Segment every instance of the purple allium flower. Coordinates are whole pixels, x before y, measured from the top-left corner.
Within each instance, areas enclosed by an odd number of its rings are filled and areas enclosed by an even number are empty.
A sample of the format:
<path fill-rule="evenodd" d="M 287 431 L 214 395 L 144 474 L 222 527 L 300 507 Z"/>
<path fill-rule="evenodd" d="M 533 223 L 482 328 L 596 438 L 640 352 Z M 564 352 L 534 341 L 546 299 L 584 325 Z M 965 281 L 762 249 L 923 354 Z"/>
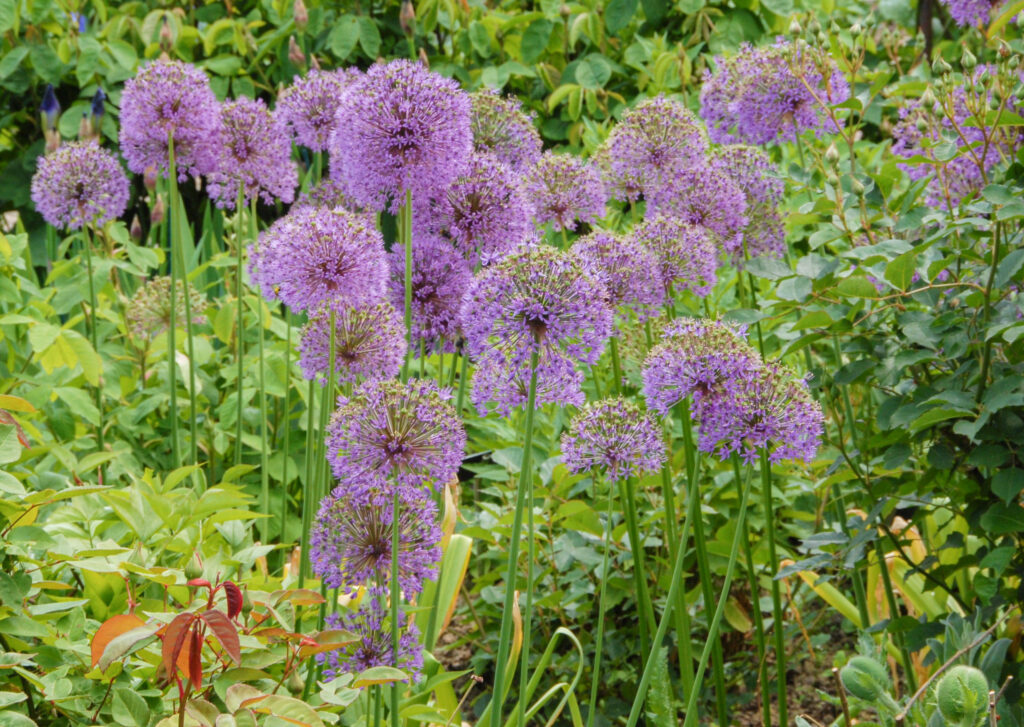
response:
<path fill-rule="evenodd" d="M 707 296 L 716 283 L 719 263 L 719 253 L 712 235 L 706 228 L 692 225 L 678 217 L 658 215 L 639 224 L 634 233 L 637 242 L 649 249 L 657 259 L 660 271 L 660 280 L 665 290 L 689 290 L 699 297 Z"/>
<path fill-rule="evenodd" d="M 221 134 L 219 106 L 204 72 L 190 64 L 171 60 L 156 60 L 142 67 L 135 77 L 126 82 L 121 99 L 120 128 L 120 146 L 130 170 L 142 174 L 151 166 L 165 177 L 169 171 L 168 139 L 173 136 L 178 179 L 183 182 L 190 175 L 206 175 L 216 168 Z"/>
<path fill-rule="evenodd" d="M 310 536 L 310 559 L 314 572 L 328 587 L 354 591 L 360 586 L 375 583 L 382 585 L 390 582 L 392 559 L 392 506 L 376 507 L 347 496 L 342 488 L 322 499 Z M 405 505 L 399 508 L 398 583 L 407 598 L 419 593 L 425 580 L 436 576 L 440 553 L 441 532 L 436 522 L 436 507 L 429 497 L 412 507 Z"/>
<path fill-rule="evenodd" d="M 655 314 L 664 301 L 665 292 L 659 260 L 650 247 L 639 241 L 635 235 L 617 235 L 604 231 L 597 231 L 575 240 L 571 250 L 588 270 L 603 283 L 607 291 L 609 304 L 615 308 L 624 307 L 632 311 L 642 320 Z"/>
<path fill-rule="evenodd" d="M 297 143 L 314 151 L 326 151 L 331 134 L 335 127 L 335 120 L 340 98 L 347 87 L 360 79 L 362 74 L 356 67 L 329 71 L 313 69 L 304 77 L 295 76 L 291 85 L 282 90 L 278 98 L 275 113 L 287 126 Z"/>
<path fill-rule="evenodd" d="M 250 247 L 250 273 L 267 299 L 279 299 L 294 310 L 314 310 L 324 306 L 356 306 L 375 303 L 382 299 L 387 273 L 387 265 L 381 236 L 364 217 L 339 209 L 322 209 L 303 207 L 294 210 L 277 221 L 261 235 L 258 243 Z"/>
<path fill-rule="evenodd" d="M 590 223 L 605 216 L 607 195 L 598 170 L 574 155 L 549 152 L 544 153 L 534 166 L 525 173 L 524 183 L 527 196 L 534 204 L 536 222 L 541 225 L 551 221 L 556 230 L 576 230 L 577 220 Z"/>
<path fill-rule="evenodd" d="M 1002 0 L 939 0 L 949 9 L 950 15 L 958 25 L 962 27 L 977 26 L 988 22 L 992 9 L 1003 4 Z"/>
<path fill-rule="evenodd" d="M 643 378 L 643 392 L 649 408 L 665 416 L 670 409 L 685 398 L 692 397 L 696 408 L 706 399 L 723 391 L 732 396 L 750 384 L 761 367 L 760 356 L 743 338 L 743 329 L 718 320 L 696 319 L 678 319 L 667 326 L 663 339 L 649 353 L 644 363 Z"/>
<path fill-rule="evenodd" d="M 677 217 L 691 225 L 703 227 L 715 234 L 722 248 L 731 255 L 742 246 L 742 232 L 749 222 L 746 215 L 747 205 L 743 191 L 725 172 L 711 165 L 707 164 L 680 172 L 668 183 L 652 193 L 648 200 L 646 213 L 649 218 L 662 213 Z"/>
<path fill-rule="evenodd" d="M 339 308 L 335 314 L 335 371 L 339 381 L 351 383 L 364 379 L 390 378 L 396 376 L 401 369 L 407 346 L 402 318 L 388 301 L 373 305 Z M 327 371 L 330 365 L 330 312 L 320 311 L 311 315 L 308 322 L 302 329 L 299 347 L 300 355 L 299 363 L 306 379 L 315 378 L 325 385 Z"/>
<path fill-rule="evenodd" d="M 533 229 L 532 220 L 533 210 L 521 188 L 518 176 L 508 167 L 489 154 L 473 154 L 465 171 L 449 186 L 419 208 L 418 219 L 430 221 L 424 224 L 428 233 L 449 240 L 474 266 L 479 262 L 486 264 L 505 255 L 525 241 Z"/>
<path fill-rule="evenodd" d="M 365 207 L 377 210 L 387 207 L 394 212 L 404 203 L 407 190 L 417 200 L 429 198 L 447 186 L 461 171 L 472 150 L 472 133 L 470 123 L 470 100 L 456 82 L 429 71 L 421 64 L 402 59 L 373 65 L 359 81 L 347 86 L 339 101 L 335 127 L 329 145 L 332 156 L 332 173 L 342 181 L 349 194 Z"/>
<path fill-rule="evenodd" d="M 40 159 L 31 183 L 31 197 L 37 210 L 49 224 L 59 228 L 78 229 L 84 226 L 98 227 L 123 214 L 129 199 L 129 183 L 120 164 L 112 153 L 100 147 L 94 140 L 64 144 Z"/>
<path fill-rule="evenodd" d="M 785 251 L 785 229 L 778 207 L 784 194 L 784 183 L 767 154 L 758 148 L 744 145 L 728 145 L 716 149 L 712 155 L 711 164 L 725 173 L 744 193 L 748 223 L 742 234 L 743 238 L 742 244 L 733 255 L 737 262 L 742 262 L 743 254 L 750 258 L 762 256 L 782 257 Z"/>
<path fill-rule="evenodd" d="M 617 126 L 613 128 L 597 155 L 606 182 L 614 198 L 632 202 L 671 182 L 677 173 L 702 163 L 708 144 L 703 126 L 694 114 L 677 101 L 658 96 L 644 101 L 626 112 Z"/>
<path fill-rule="evenodd" d="M 377 225 L 374 213 L 364 212 L 356 202 L 346 194 L 341 184 L 335 178 L 327 176 L 323 178 L 312 188 L 301 194 L 293 206 L 292 210 L 302 207 L 323 208 L 329 209 L 340 208 L 352 213 L 364 215 L 368 224 L 372 226 Z"/>
<path fill-rule="evenodd" d="M 326 437 L 327 455 L 338 483 L 338 492 L 372 505 L 390 504 L 391 496 L 397 493 L 403 502 L 414 505 L 427 498 L 429 491 L 439 489 L 457 476 L 467 439 L 461 421 L 448 400 L 450 392 L 440 389 L 430 380 L 414 380 L 404 383 L 394 380 L 375 380 L 361 384 L 350 397 L 338 397 L 338 407 L 331 418 Z"/>
<path fill-rule="evenodd" d="M 514 97 L 503 97 L 496 90 L 488 89 L 471 93 L 472 113 L 471 120 L 474 144 L 477 152 L 488 152 L 517 172 L 528 170 L 539 158 L 542 151 L 542 141 L 530 115 L 522 111 L 520 101 Z"/>
<path fill-rule="evenodd" d="M 657 471 L 666 459 L 665 444 L 659 427 L 652 417 L 634 403 L 618 397 L 587 404 L 571 422 L 561 441 L 564 463 L 571 472 L 578 473 L 596 469 L 602 470 L 610 482 Z"/>
<path fill-rule="evenodd" d="M 476 359 L 470 395 L 471 401 L 482 416 L 493 411 L 503 417 L 509 415 L 513 409 L 524 406 L 528 403 L 529 384 L 531 376 L 529 365 L 518 365 L 512 362 L 511 357 L 507 352 L 492 348 Z M 548 403 L 560 406 L 583 406 L 585 399 L 582 388 L 584 378 L 573 360 L 560 351 L 548 348 L 538 353 L 536 401 L 538 405 Z"/>
<path fill-rule="evenodd" d="M 473 279 L 472 267 L 449 243 L 428 236 L 413 238 L 413 260 L 411 309 L 413 338 L 422 341 L 430 350 L 442 344 L 446 352 L 454 352 L 454 342 L 461 337 L 459 313 L 463 296 Z M 405 251 L 396 245 L 388 256 L 391 273 L 389 292 L 396 309 L 404 310 L 404 285 Z"/>
<path fill-rule="evenodd" d="M 742 387 L 731 390 L 722 389 L 702 399 L 698 408 L 700 427 L 698 446 L 701 451 L 719 454 L 723 460 L 735 452 L 748 462 L 756 458 L 761 450 L 766 450 L 771 462 L 793 459 L 813 460 L 823 432 L 823 415 L 820 405 L 811 398 L 806 382 L 777 362 L 764 362 L 753 377 L 747 377 Z"/>
<path fill-rule="evenodd" d="M 346 673 L 358 673 L 370 668 L 380 666 L 396 667 L 409 673 L 414 681 L 418 679 L 423 663 L 422 649 L 419 643 L 419 632 L 414 623 L 398 614 L 404 629 L 400 635 L 397 664 L 395 658 L 392 635 L 390 629 L 390 614 L 387 604 L 388 592 L 378 587 L 372 587 L 365 592 L 357 610 L 342 614 L 330 614 L 325 622 L 329 628 L 351 632 L 359 637 L 357 641 L 316 656 L 317 660 L 325 665 L 323 672 L 325 679 L 332 679 Z"/>
<path fill-rule="evenodd" d="M 291 157 L 291 150 L 284 124 L 270 113 L 261 99 L 254 100 L 243 97 L 221 105 L 222 137 L 218 145 L 218 167 L 208 176 L 208 192 L 219 208 L 234 209 L 241 188 L 246 202 L 250 202 L 257 194 L 267 205 L 279 200 L 290 204 L 294 199 L 294 192 L 298 182 L 297 168 Z"/>
<path fill-rule="evenodd" d="M 167 276 L 159 276 L 150 280 L 136 290 L 127 308 L 126 317 L 130 330 L 135 336 L 146 339 L 153 339 L 170 327 L 171 278 Z M 204 312 L 207 306 L 207 299 L 191 284 L 188 288 L 190 307 L 194 324 L 201 324 L 205 319 Z M 178 279 L 176 289 L 176 314 L 175 319 L 178 325 L 182 325 L 186 318 L 184 281 Z"/>
<path fill-rule="evenodd" d="M 601 282 L 572 255 L 548 246 L 519 250 L 479 273 L 464 298 L 461 311 L 462 324 L 469 354 L 477 359 L 477 377 L 474 381 L 474 401 L 482 411 L 483 391 L 477 389 L 479 380 L 520 379 L 528 382 L 532 353 L 538 353 L 538 380 L 562 381 L 574 363 L 592 364 L 596 362 L 611 331 L 613 315 L 606 301 L 608 294 Z M 514 391 L 509 391 L 509 402 L 496 401 L 514 406 L 521 404 Z M 575 396 L 579 384 L 571 391 L 560 392 L 565 396 Z M 485 369 L 495 366 L 505 370 L 503 374 Z M 538 403 L 546 401 L 538 392 Z"/>
<path fill-rule="evenodd" d="M 711 141 L 718 143 L 766 144 L 780 139 L 794 140 L 797 132 L 813 130 L 817 133 L 838 131 L 820 104 L 835 105 L 847 100 L 850 94 L 847 81 L 827 53 L 779 38 L 774 45 L 758 47 L 743 43 L 737 55 L 727 58 L 715 57 L 716 73 L 706 71 L 701 92 L 701 116 L 707 123 Z"/>

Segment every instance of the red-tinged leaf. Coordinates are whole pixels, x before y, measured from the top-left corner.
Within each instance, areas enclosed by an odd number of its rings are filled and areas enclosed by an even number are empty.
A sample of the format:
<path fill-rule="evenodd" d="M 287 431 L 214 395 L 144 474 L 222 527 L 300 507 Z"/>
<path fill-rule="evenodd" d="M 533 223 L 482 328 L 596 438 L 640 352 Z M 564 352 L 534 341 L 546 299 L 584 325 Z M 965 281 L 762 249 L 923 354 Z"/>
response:
<path fill-rule="evenodd" d="M 240 588 L 232 582 L 228 581 L 223 584 L 227 603 L 227 614 L 229 619 L 233 619 L 241 612 L 243 604 L 243 596 Z"/>
<path fill-rule="evenodd" d="M 317 605 L 325 603 L 325 598 L 315 591 L 308 589 L 292 589 L 281 592 L 276 592 L 280 594 L 273 605 L 276 606 L 285 601 L 290 601 L 293 605 L 298 606 Z"/>
<path fill-rule="evenodd" d="M 162 659 L 168 678 L 172 678 L 175 673 L 174 669 L 182 650 L 195 614 L 190 612 L 178 614 L 169 624 L 163 636 Z"/>
<path fill-rule="evenodd" d="M 133 614 L 122 614 L 111 617 L 100 626 L 93 638 L 91 648 L 92 666 L 95 667 L 110 641 L 122 634 L 144 625 L 144 620 Z"/>
<path fill-rule="evenodd" d="M 327 630 L 319 633 L 312 639 L 307 637 L 302 639 L 299 651 L 299 657 L 305 659 L 312 655 L 335 650 L 358 640 L 358 636 L 350 632 L 341 630 Z"/>
<path fill-rule="evenodd" d="M 275 638 L 282 638 L 287 639 L 294 634 L 281 627 L 270 627 L 253 632 L 253 635 L 258 637 Z"/>
<path fill-rule="evenodd" d="M 201 578 L 196 578 L 188 581 L 186 585 L 193 587 L 202 587 L 209 588 L 212 586 L 208 580 Z"/>
<path fill-rule="evenodd" d="M 201 660 L 202 638 L 198 629 L 193 629 L 190 647 L 189 662 L 187 674 L 194 690 L 198 690 L 201 686 L 203 677 Z"/>
<path fill-rule="evenodd" d="M 241 654 L 238 634 L 235 626 L 221 610 L 210 609 L 199 615 L 209 627 L 213 635 L 236 664 L 240 663 Z"/>

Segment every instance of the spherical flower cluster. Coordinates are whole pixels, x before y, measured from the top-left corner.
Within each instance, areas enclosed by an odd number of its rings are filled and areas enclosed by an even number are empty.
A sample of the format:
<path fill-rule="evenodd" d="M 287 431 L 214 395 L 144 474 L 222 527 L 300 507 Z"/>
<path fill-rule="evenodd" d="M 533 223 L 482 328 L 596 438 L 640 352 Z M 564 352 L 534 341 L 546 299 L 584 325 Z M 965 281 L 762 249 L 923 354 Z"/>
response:
<path fill-rule="evenodd" d="M 747 379 L 742 389 L 723 395 L 708 397 L 703 401 L 699 411 L 700 431 L 698 446 L 703 452 L 718 453 L 723 460 L 734 453 L 749 462 L 765 451 L 773 463 L 796 458 L 809 462 L 814 458 L 823 430 L 823 415 L 820 405 L 813 400 L 805 382 L 779 363 L 765 362 L 756 370 L 756 375 Z"/>
<path fill-rule="evenodd" d="M 182 182 L 190 175 L 203 175 L 211 172 L 217 167 L 218 147 L 221 142 L 221 123 L 218 103 L 205 73 L 191 64 L 170 60 L 156 60 L 145 65 L 136 76 L 126 82 L 121 99 L 120 128 L 120 146 L 130 170 L 141 175 L 151 166 L 165 177 L 169 172 L 169 138 L 173 138 L 177 176 Z"/>
<path fill-rule="evenodd" d="M 760 356 L 743 338 L 743 329 L 716 320 L 694 319 L 679 319 L 667 325 L 663 339 L 648 353 L 643 372 L 643 392 L 649 408 L 665 416 L 670 408 L 690 396 L 698 408 L 706 398 L 717 396 L 722 392 L 734 394 L 743 389 L 753 378 L 760 365 Z"/>
<path fill-rule="evenodd" d="M 422 651 L 419 642 L 419 632 L 415 625 L 398 614 L 405 627 L 400 636 L 396 663 L 392 634 L 389 627 L 390 615 L 387 605 L 387 592 L 383 589 L 375 587 L 366 591 L 357 610 L 342 614 L 330 614 L 325 622 L 329 628 L 347 631 L 356 635 L 359 640 L 317 656 L 318 661 L 324 664 L 323 674 L 325 679 L 331 679 L 346 673 L 359 673 L 372 667 L 387 666 L 398 668 L 410 673 L 414 680 L 418 679 L 423 663 Z"/>
<path fill-rule="evenodd" d="M 744 145 L 727 145 L 716 149 L 712 155 L 711 164 L 725 173 L 739 188 L 745 196 L 747 225 L 742 232 L 742 246 L 734 252 L 735 262 L 740 263 L 744 254 L 750 259 L 761 256 L 782 257 L 785 251 L 785 229 L 778 207 L 782 200 L 784 189 L 784 184 L 767 154 L 758 148 Z"/>
<path fill-rule="evenodd" d="M 461 171 L 472 150 L 469 99 L 456 82 L 429 71 L 422 64 L 396 59 L 390 63 L 373 65 L 360 80 L 347 86 L 340 99 L 329 147 L 332 157 L 332 173 L 342 181 L 346 191 L 364 207 L 379 210 L 387 206 L 394 212 L 404 203 L 407 191 L 417 200 L 429 198 L 447 186 Z"/>
<path fill-rule="evenodd" d="M 487 152 L 517 172 L 526 170 L 539 160 L 542 149 L 542 140 L 530 116 L 523 112 L 519 100 L 514 97 L 503 97 L 496 90 L 488 89 L 471 94 L 472 111 L 471 122 L 474 145 L 478 152 Z"/>
<path fill-rule="evenodd" d="M 461 421 L 448 400 L 449 394 L 428 380 L 414 380 L 404 383 L 394 380 L 373 380 L 361 384 L 350 397 L 339 397 L 338 406 L 331 418 L 326 437 L 327 456 L 338 483 L 338 490 L 354 500 L 377 506 L 388 505 L 395 494 L 406 504 L 419 504 L 434 490 L 455 478 L 461 463 L 466 437 Z"/>
<path fill-rule="evenodd" d="M 595 364 L 611 331 L 612 313 L 607 303 L 607 292 L 599 280 L 584 268 L 573 255 L 547 247 L 524 249 L 485 269 L 477 276 L 464 298 L 461 315 L 468 353 L 477 359 L 477 377 L 474 381 L 473 400 L 482 411 L 487 411 L 486 387 L 479 386 L 482 381 L 529 381 L 533 354 L 538 356 L 538 380 L 563 381 L 569 386 L 559 395 L 573 399 L 580 395 L 578 380 L 564 381 L 577 363 Z M 517 388 L 497 391 L 499 408 L 519 407 L 526 399 Z M 539 392 L 538 403 L 547 400 Z"/>
<path fill-rule="evenodd" d="M 656 215 L 637 226 L 634 234 L 638 243 L 650 250 L 658 262 L 661 282 L 664 290 L 688 290 L 701 297 L 708 295 L 717 281 L 717 273 L 719 252 L 712 235 L 705 228 L 692 225 L 677 216 Z"/>
<path fill-rule="evenodd" d="M 619 124 L 614 127 L 598 153 L 597 158 L 604 172 L 604 178 L 614 198 L 634 202 L 642 195 L 646 197 L 672 180 L 676 174 L 701 163 L 708 146 L 705 131 L 696 116 L 679 102 L 660 96 L 643 102 L 624 114 Z"/>
<path fill-rule="evenodd" d="M 51 153 L 41 158 L 31 183 L 31 196 L 37 210 L 49 224 L 59 228 L 78 229 L 84 226 L 98 227 L 122 215 L 128 203 L 129 193 L 128 180 L 114 155 L 101 147 L 94 141 L 65 143 Z"/>
<path fill-rule="evenodd" d="M 953 20 L 961 27 L 977 26 L 988 22 L 993 8 L 1003 4 L 1002 0 L 941 0 L 942 4 L 946 5 Z"/>
<path fill-rule="evenodd" d="M 389 301 L 373 305 L 342 308 L 334 313 L 335 327 L 335 372 L 339 381 L 353 383 L 363 379 L 390 378 L 397 375 L 403 363 L 406 350 L 405 331 L 401 317 Z M 299 347 L 300 355 L 299 363 L 306 379 L 317 378 L 322 384 L 326 383 L 326 375 L 330 365 L 330 332 L 331 312 L 321 311 L 313 314 L 302 330 Z"/>
<path fill-rule="evenodd" d="M 604 231 L 597 231 L 576 240 L 571 249 L 586 269 L 602 282 L 608 294 L 608 302 L 614 308 L 623 307 L 633 312 L 642 320 L 654 314 L 664 301 L 665 293 L 659 260 L 650 247 L 639 241 L 635 235 L 617 235 Z"/>
<path fill-rule="evenodd" d="M 167 276 L 154 277 L 137 289 L 128 306 L 126 316 L 132 334 L 143 339 L 152 339 L 169 328 L 171 319 L 171 278 Z M 205 320 L 204 314 L 208 302 L 194 286 L 188 286 L 189 304 L 194 324 L 198 324 Z M 178 279 L 176 287 L 176 304 L 175 319 L 177 325 L 184 325 L 186 319 L 185 294 L 184 281 Z"/>
<path fill-rule="evenodd" d="M 719 143 L 767 144 L 779 139 L 794 140 L 796 134 L 809 130 L 829 133 L 837 131 L 834 123 L 825 113 L 822 106 L 839 104 L 848 99 L 850 94 L 848 83 L 831 58 L 802 44 L 779 39 L 774 45 L 758 47 L 744 43 L 737 54 L 729 58 L 715 57 L 716 72 L 706 71 L 701 92 L 701 116 L 707 123 L 711 141 Z"/>
<path fill-rule="evenodd" d="M 531 373 L 529 365 L 513 365 L 505 351 L 489 350 L 476 359 L 470 396 L 472 402 L 482 416 L 492 412 L 504 417 L 509 416 L 514 409 L 528 404 Z M 536 392 L 536 404 L 553 404 L 560 407 L 569 406 L 583 406 L 585 399 L 582 389 L 584 377 L 572 360 L 556 349 L 546 348 L 538 352 Z"/>
<path fill-rule="evenodd" d="M 345 193 L 343 185 L 332 177 L 328 176 L 323 178 L 314 186 L 307 191 L 302 193 L 293 205 L 292 210 L 305 207 L 328 209 L 340 208 L 349 212 L 363 215 L 369 225 L 376 226 L 375 215 L 363 211 L 357 203 Z"/>
<path fill-rule="evenodd" d="M 605 216 L 607 193 L 598 171 L 576 156 L 568 154 L 557 154 L 549 151 L 544 153 L 534 166 L 525 175 L 524 183 L 527 196 L 534 204 L 536 223 L 541 224 L 551 222 L 556 230 L 576 230 L 577 220 L 590 223 Z"/>
<path fill-rule="evenodd" d="M 330 136 L 335 127 L 336 114 L 340 98 L 347 87 L 357 81 L 363 75 L 356 67 L 329 71 L 313 69 L 304 77 L 296 76 L 291 85 L 282 90 L 277 102 L 276 113 L 287 126 L 297 143 L 314 151 L 327 151 Z"/>
<path fill-rule="evenodd" d="M 388 272 L 382 237 L 363 217 L 340 209 L 322 209 L 303 207 L 294 210 L 273 224 L 250 249 L 250 272 L 266 298 L 280 300 L 295 310 L 315 310 L 324 306 L 357 306 L 380 301 Z"/>
<path fill-rule="evenodd" d="M 692 225 L 705 228 L 716 236 L 720 245 L 727 253 L 732 254 L 742 247 L 742 232 L 748 223 L 746 199 L 742 191 L 728 174 L 708 163 L 677 173 L 674 178 L 649 196 L 646 213 L 649 218 L 662 213 L 676 217 Z"/>
<path fill-rule="evenodd" d="M 291 204 L 298 181 L 297 167 L 291 158 L 291 150 L 286 131 L 280 119 L 272 116 L 262 100 L 254 100 L 243 97 L 221 105 L 222 136 L 218 148 L 218 160 L 216 168 L 208 177 L 208 192 L 219 208 L 234 209 L 240 192 L 244 195 L 244 200 L 249 203 L 258 195 L 268 205 L 278 200 Z"/>
<path fill-rule="evenodd" d="M 375 507 L 350 497 L 341 489 L 323 499 L 310 535 L 310 558 L 314 572 L 327 586 L 351 592 L 369 582 L 386 583 L 390 582 L 392 562 L 393 512 L 392 507 Z M 428 498 L 413 507 L 406 505 L 400 507 L 398 521 L 398 583 L 407 598 L 421 592 L 424 580 L 436 576 L 436 564 L 439 560 L 441 532 L 436 522 L 436 505 Z"/>
<path fill-rule="evenodd" d="M 445 190 L 424 206 L 424 212 L 417 217 L 428 221 L 425 225 L 428 233 L 450 241 L 472 264 L 487 264 L 501 257 L 520 245 L 532 230 L 533 209 L 521 189 L 518 176 L 507 166 L 489 154 L 474 154 L 466 170 Z"/>
<path fill-rule="evenodd" d="M 423 342 L 430 350 L 442 345 L 446 352 L 454 351 L 454 342 L 461 337 L 459 315 L 462 299 L 473 278 L 472 268 L 465 258 L 448 243 L 429 236 L 413 239 L 413 254 L 411 312 L 413 338 Z M 397 309 L 404 311 L 404 287 L 405 251 L 396 245 L 389 255 L 391 275 L 389 289 L 391 299 Z"/>
<path fill-rule="evenodd" d="M 576 473 L 600 469 L 611 482 L 657 471 L 666 459 L 665 446 L 660 429 L 652 417 L 635 404 L 620 397 L 587 404 L 573 420 L 561 440 L 563 460 L 570 471 Z"/>

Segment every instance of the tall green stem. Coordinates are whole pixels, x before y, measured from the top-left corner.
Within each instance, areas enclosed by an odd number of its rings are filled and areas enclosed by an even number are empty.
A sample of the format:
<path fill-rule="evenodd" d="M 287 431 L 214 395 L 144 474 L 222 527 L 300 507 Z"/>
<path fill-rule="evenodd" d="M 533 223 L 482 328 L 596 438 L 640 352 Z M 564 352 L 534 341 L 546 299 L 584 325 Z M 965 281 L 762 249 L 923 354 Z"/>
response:
<path fill-rule="evenodd" d="M 96 318 L 97 302 L 92 261 L 91 240 L 88 227 L 82 226 L 82 239 L 87 265 L 88 285 L 90 300 L 89 320 L 88 325 L 92 347 L 99 357 L 98 339 Z M 104 440 L 104 418 L 102 396 L 102 383 L 97 383 L 95 394 L 99 420 L 97 428 L 97 445 L 100 452 L 105 451 Z M 99 469 L 100 481 L 102 481 L 102 464 Z"/>
<path fill-rule="evenodd" d="M 593 727 L 597 708 L 599 680 L 602 656 L 606 609 L 606 585 L 609 578 L 609 558 L 612 547 L 613 515 L 613 490 L 609 483 L 607 487 L 607 498 L 606 519 L 602 563 L 598 601 L 599 605 L 590 697 L 586 727 Z M 599 480 L 595 473 L 594 481 L 595 495 Z"/>
<path fill-rule="evenodd" d="M 787 724 L 786 657 L 784 627 L 779 583 L 776 577 L 779 569 L 774 524 L 774 514 L 770 464 L 767 452 L 763 450 L 761 456 L 762 497 L 769 550 L 769 560 L 771 579 L 771 591 L 773 614 L 773 632 L 777 671 L 778 720 L 780 724 Z"/>
<path fill-rule="evenodd" d="M 235 454 L 235 465 L 241 464 L 243 446 L 242 441 L 243 418 L 244 340 L 243 272 L 243 256 L 245 232 L 247 228 L 245 222 L 244 190 L 240 185 L 236 207 L 236 243 L 237 249 L 235 289 L 236 301 L 237 368 L 236 372 L 237 408 Z"/>
<path fill-rule="evenodd" d="M 609 345 L 612 363 L 614 380 L 615 379 L 613 388 L 616 394 L 621 394 L 623 376 L 618 347 L 618 339 L 614 336 L 609 339 Z"/>
<path fill-rule="evenodd" d="M 291 378 L 292 332 L 291 313 L 283 303 L 282 310 L 286 324 L 285 373 L 285 392 L 283 408 L 284 413 L 283 421 L 279 426 L 283 436 L 283 468 L 281 494 L 280 521 L 280 539 L 283 544 L 285 540 L 285 524 L 287 516 L 288 498 L 288 472 L 290 460 L 290 446 L 291 432 L 290 425 L 291 413 L 290 400 Z"/>
<path fill-rule="evenodd" d="M 511 646 L 513 619 L 513 608 L 524 505 L 529 488 L 527 480 L 532 479 L 531 463 L 532 455 L 532 442 L 536 400 L 538 355 L 535 349 L 531 356 L 531 372 L 527 398 L 523 456 L 509 543 L 509 550 L 505 581 L 505 593 L 498 652 L 495 664 L 495 678 L 493 689 L 491 715 L 491 727 L 501 727 L 502 707 L 505 700 L 505 674 Z"/>
<path fill-rule="evenodd" d="M 412 241 L 412 192 L 408 188 L 405 192 L 405 202 L 400 210 L 400 243 L 404 250 L 405 265 L 404 270 L 404 322 L 406 333 L 406 352 L 402 370 L 402 382 L 408 379 L 410 359 L 412 352 L 412 315 L 411 311 L 412 297 L 412 276 L 413 270 Z"/>
<path fill-rule="evenodd" d="M 257 301 L 258 325 L 258 354 L 259 358 L 258 371 L 261 429 L 261 511 L 264 516 L 261 523 L 261 536 L 264 543 L 269 541 L 270 524 L 268 451 L 270 447 L 267 430 L 268 420 L 267 401 L 265 383 L 265 365 L 263 307 L 262 301 Z M 256 197 L 254 196 L 251 203 L 250 216 L 250 237 L 255 240 L 256 232 Z"/>
<path fill-rule="evenodd" d="M 178 267 L 176 263 L 176 240 L 177 233 L 173 209 L 173 203 L 177 195 L 176 165 L 174 151 L 173 136 L 169 136 L 169 177 L 172 190 L 172 203 L 171 210 L 166 219 L 168 260 L 171 276 L 168 339 L 168 375 L 170 394 L 171 442 L 172 456 L 172 467 L 176 469 L 181 466 L 181 457 L 178 431 L 179 425 L 178 419 L 179 415 L 177 403 L 177 365 L 176 361 L 177 295 Z"/>
<path fill-rule="evenodd" d="M 391 595 L 391 624 L 393 659 L 393 664 L 397 667 L 399 663 L 399 649 L 400 645 L 399 628 L 399 600 L 400 596 L 398 556 L 399 546 L 399 496 L 397 488 L 393 497 L 392 510 L 391 571 L 390 591 Z M 399 713 L 399 706 L 400 688 L 397 682 L 391 686 L 391 697 L 390 714 L 392 727 L 399 727 L 400 722 Z"/>
<path fill-rule="evenodd" d="M 633 577 L 640 609 L 638 621 L 641 650 L 641 658 L 645 654 L 650 643 L 650 636 L 656 628 L 653 606 L 647 584 L 646 563 L 643 546 L 644 541 L 640 533 L 633 485 L 630 478 L 619 481 L 620 496 L 623 502 L 628 534 L 629 534 L 631 552 L 633 557 Z"/>
<path fill-rule="evenodd" d="M 305 458 L 305 463 L 302 493 L 302 527 L 300 549 L 301 554 L 299 572 L 298 587 L 302 588 L 309 571 L 308 547 L 313 508 L 314 476 L 316 462 L 315 457 L 317 450 L 315 435 L 316 431 L 314 424 L 315 378 L 309 380 L 307 403 L 307 424 Z"/>

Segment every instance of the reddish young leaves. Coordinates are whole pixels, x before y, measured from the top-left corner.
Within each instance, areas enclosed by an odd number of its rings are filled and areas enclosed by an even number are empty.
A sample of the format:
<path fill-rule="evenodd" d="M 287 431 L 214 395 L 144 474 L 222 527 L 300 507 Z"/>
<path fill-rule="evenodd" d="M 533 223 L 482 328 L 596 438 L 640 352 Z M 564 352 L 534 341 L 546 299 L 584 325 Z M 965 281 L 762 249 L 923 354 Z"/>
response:
<path fill-rule="evenodd" d="M 175 617 L 168 626 L 163 636 L 162 659 L 164 668 L 169 679 L 175 675 L 175 667 L 180 664 L 179 659 L 186 643 L 186 639 L 190 633 L 190 628 L 197 617 L 193 612 L 184 612 Z M 182 671 L 189 671 L 188 662 L 186 662 Z"/>
<path fill-rule="evenodd" d="M 120 614 L 112 617 L 103 623 L 94 635 L 91 646 L 92 666 L 96 666 L 108 644 L 115 638 L 127 632 L 144 625 L 146 621 L 133 614 Z"/>
<path fill-rule="evenodd" d="M 235 626 L 222 611 L 210 609 L 198 615 L 209 627 L 213 635 L 236 664 L 240 662 L 241 655 L 239 637 Z"/>
<path fill-rule="evenodd" d="M 241 612 L 243 605 L 243 596 L 240 588 L 232 582 L 228 581 L 223 583 L 227 604 L 227 614 L 229 619 L 233 619 Z"/>

